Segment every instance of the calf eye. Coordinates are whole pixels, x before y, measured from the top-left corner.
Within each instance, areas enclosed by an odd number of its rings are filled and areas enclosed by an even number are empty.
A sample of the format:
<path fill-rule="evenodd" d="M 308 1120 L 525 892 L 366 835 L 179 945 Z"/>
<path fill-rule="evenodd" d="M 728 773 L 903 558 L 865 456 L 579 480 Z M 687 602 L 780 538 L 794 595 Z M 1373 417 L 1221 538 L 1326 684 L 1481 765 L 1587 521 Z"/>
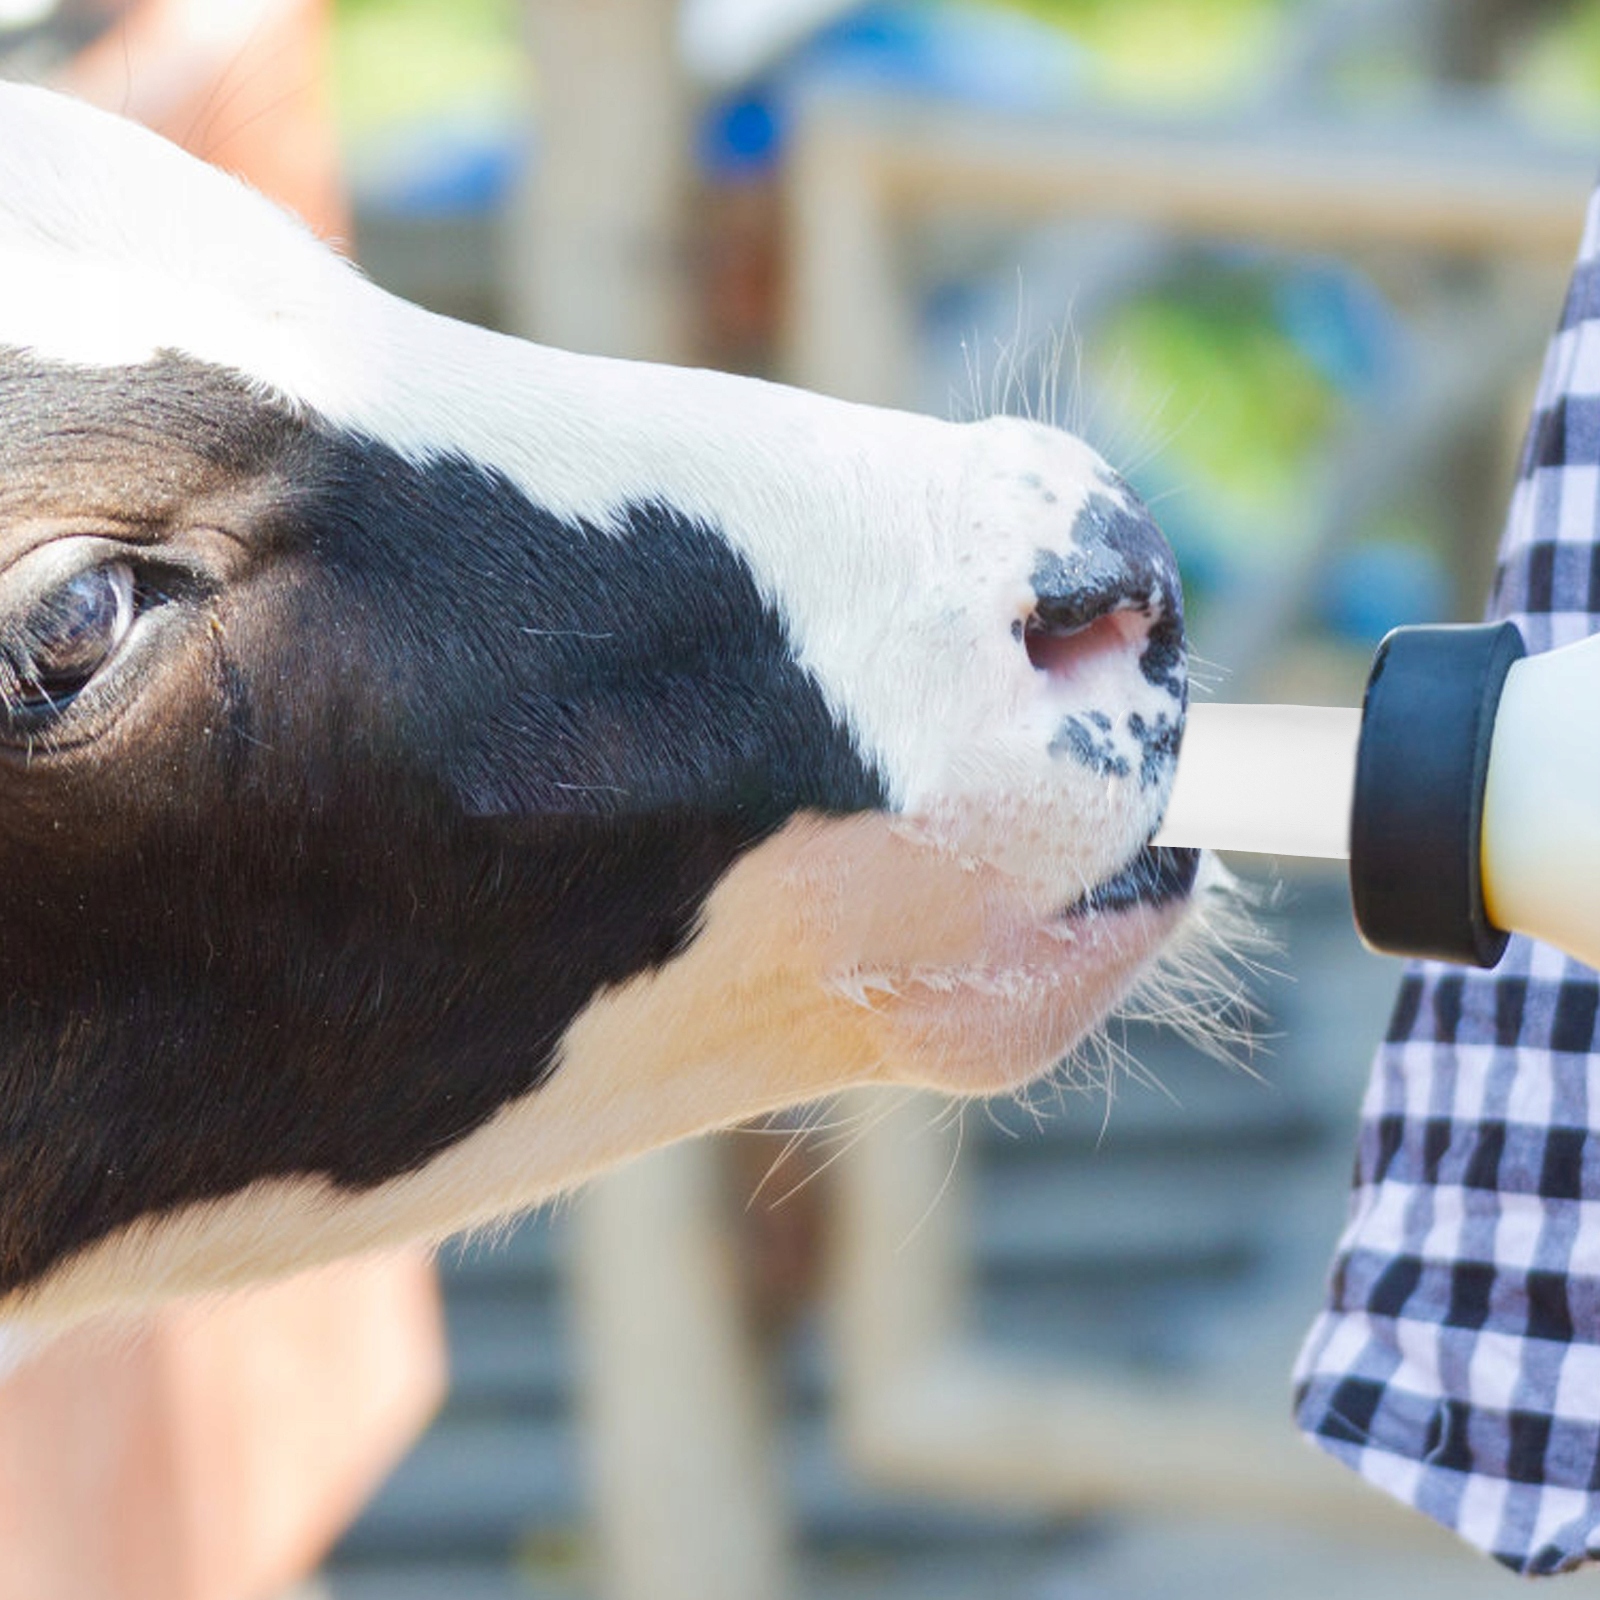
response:
<path fill-rule="evenodd" d="M 133 622 L 135 611 L 135 580 L 130 564 L 112 561 L 82 571 L 43 598 L 25 624 L 11 664 L 17 680 L 17 709 L 36 712 L 61 709 L 84 687 L 122 642 Z"/>

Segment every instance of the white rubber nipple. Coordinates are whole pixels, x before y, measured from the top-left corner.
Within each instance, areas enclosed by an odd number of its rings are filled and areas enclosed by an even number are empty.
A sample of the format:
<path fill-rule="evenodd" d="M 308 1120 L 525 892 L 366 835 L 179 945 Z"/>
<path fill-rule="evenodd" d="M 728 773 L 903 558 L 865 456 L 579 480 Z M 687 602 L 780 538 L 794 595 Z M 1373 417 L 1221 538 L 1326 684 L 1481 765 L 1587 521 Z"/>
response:
<path fill-rule="evenodd" d="M 1346 859 L 1362 712 L 1354 708 L 1199 703 L 1190 705 L 1174 787 L 1162 827 L 1153 840 L 1158 846 L 1199 846 L 1221 850 Z"/>

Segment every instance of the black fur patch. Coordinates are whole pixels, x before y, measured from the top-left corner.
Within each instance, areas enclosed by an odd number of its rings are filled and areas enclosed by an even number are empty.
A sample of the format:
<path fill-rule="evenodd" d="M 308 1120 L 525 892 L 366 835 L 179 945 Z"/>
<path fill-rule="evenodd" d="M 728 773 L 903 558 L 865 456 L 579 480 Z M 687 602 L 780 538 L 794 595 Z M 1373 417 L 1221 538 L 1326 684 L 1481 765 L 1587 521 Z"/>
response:
<path fill-rule="evenodd" d="M 1129 716 L 1130 731 L 1141 747 L 1140 778 L 1141 789 L 1148 790 L 1163 781 L 1178 758 L 1183 726 L 1182 719 L 1161 714 L 1150 723 L 1136 711 Z"/>
<path fill-rule="evenodd" d="M 1126 778 L 1131 771 L 1127 758 L 1119 753 L 1111 736 L 1113 725 L 1110 718 L 1100 711 L 1066 717 L 1050 743 L 1049 751 L 1052 756 L 1068 755 L 1102 778 Z"/>
<path fill-rule="evenodd" d="M 1063 554 L 1046 550 L 1037 551 L 1032 578 L 1041 622 L 1063 628 L 1081 626 L 1108 612 L 1122 608 L 1141 610 L 1153 620 L 1139 664 L 1144 678 L 1183 704 L 1186 696 L 1182 589 L 1174 558 L 1145 507 L 1120 480 L 1112 480 L 1113 493 L 1092 493 L 1073 523 L 1072 548 Z"/>
<path fill-rule="evenodd" d="M 0 1291 L 18 1288 L 124 1223 L 273 1177 L 312 1174 L 358 1189 L 418 1167 L 558 1069 L 561 1035 L 596 993 L 669 961 L 692 939 L 707 896 L 735 859 L 795 814 L 881 808 L 886 792 L 791 651 L 782 619 L 723 537 L 662 503 L 620 507 L 616 529 L 564 524 L 499 475 L 457 458 L 423 467 L 261 398 L 229 375 L 177 356 L 118 371 L 71 371 L 0 351 L 0 627 L 6 569 L 49 518 L 99 519 L 135 566 L 188 574 L 162 594 L 174 620 L 126 686 L 126 707 L 79 748 L 0 751 Z"/>
<path fill-rule="evenodd" d="M 1188 895 L 1197 875 L 1200 851 L 1192 848 L 1167 848 L 1147 845 L 1127 866 L 1111 878 L 1096 886 L 1067 912 L 1071 917 L 1126 910 L 1140 904 L 1157 908 Z"/>

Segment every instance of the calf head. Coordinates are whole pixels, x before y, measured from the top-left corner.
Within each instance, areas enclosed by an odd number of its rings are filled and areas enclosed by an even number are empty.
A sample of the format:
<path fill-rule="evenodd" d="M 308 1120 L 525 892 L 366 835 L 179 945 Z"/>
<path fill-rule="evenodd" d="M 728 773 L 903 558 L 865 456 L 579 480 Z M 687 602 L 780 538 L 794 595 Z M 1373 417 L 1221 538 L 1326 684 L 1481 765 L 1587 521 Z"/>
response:
<path fill-rule="evenodd" d="M 435 1236 L 535 1202 L 644 1147 L 872 1080 L 989 1092 L 1045 1072 L 1129 989 L 1185 915 L 1195 855 L 1152 850 L 1186 704 L 1180 594 L 1171 558 L 1133 494 L 1074 438 L 1010 419 L 957 427 L 717 375 L 573 357 L 445 321 L 384 295 L 259 196 L 132 126 L 39 91 L 0 88 L 0 1308 L 46 1321 L 272 1272 L 405 1236 Z"/>

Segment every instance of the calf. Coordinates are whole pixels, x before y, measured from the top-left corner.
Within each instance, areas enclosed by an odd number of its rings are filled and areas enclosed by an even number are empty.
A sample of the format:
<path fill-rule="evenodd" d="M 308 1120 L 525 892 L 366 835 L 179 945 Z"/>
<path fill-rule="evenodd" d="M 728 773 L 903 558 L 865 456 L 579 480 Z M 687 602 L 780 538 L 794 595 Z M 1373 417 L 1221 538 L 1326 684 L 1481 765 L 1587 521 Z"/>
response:
<path fill-rule="evenodd" d="M 270 203 L 135 126 L 39 90 L 0 88 L 0 1314 L 47 1326 L 417 1236 L 433 1238 L 528 1206 L 639 1150 L 867 1081 L 911 1082 L 965 1095 L 1017 1086 L 1049 1068 L 1127 992 L 1186 916 L 1198 858 L 1148 847 L 1169 786 L 1186 697 L 1179 580 L 1166 547 L 1130 490 L 1075 438 L 1012 418 L 955 426 L 720 375 L 576 357 L 443 320 L 382 293 Z"/>

